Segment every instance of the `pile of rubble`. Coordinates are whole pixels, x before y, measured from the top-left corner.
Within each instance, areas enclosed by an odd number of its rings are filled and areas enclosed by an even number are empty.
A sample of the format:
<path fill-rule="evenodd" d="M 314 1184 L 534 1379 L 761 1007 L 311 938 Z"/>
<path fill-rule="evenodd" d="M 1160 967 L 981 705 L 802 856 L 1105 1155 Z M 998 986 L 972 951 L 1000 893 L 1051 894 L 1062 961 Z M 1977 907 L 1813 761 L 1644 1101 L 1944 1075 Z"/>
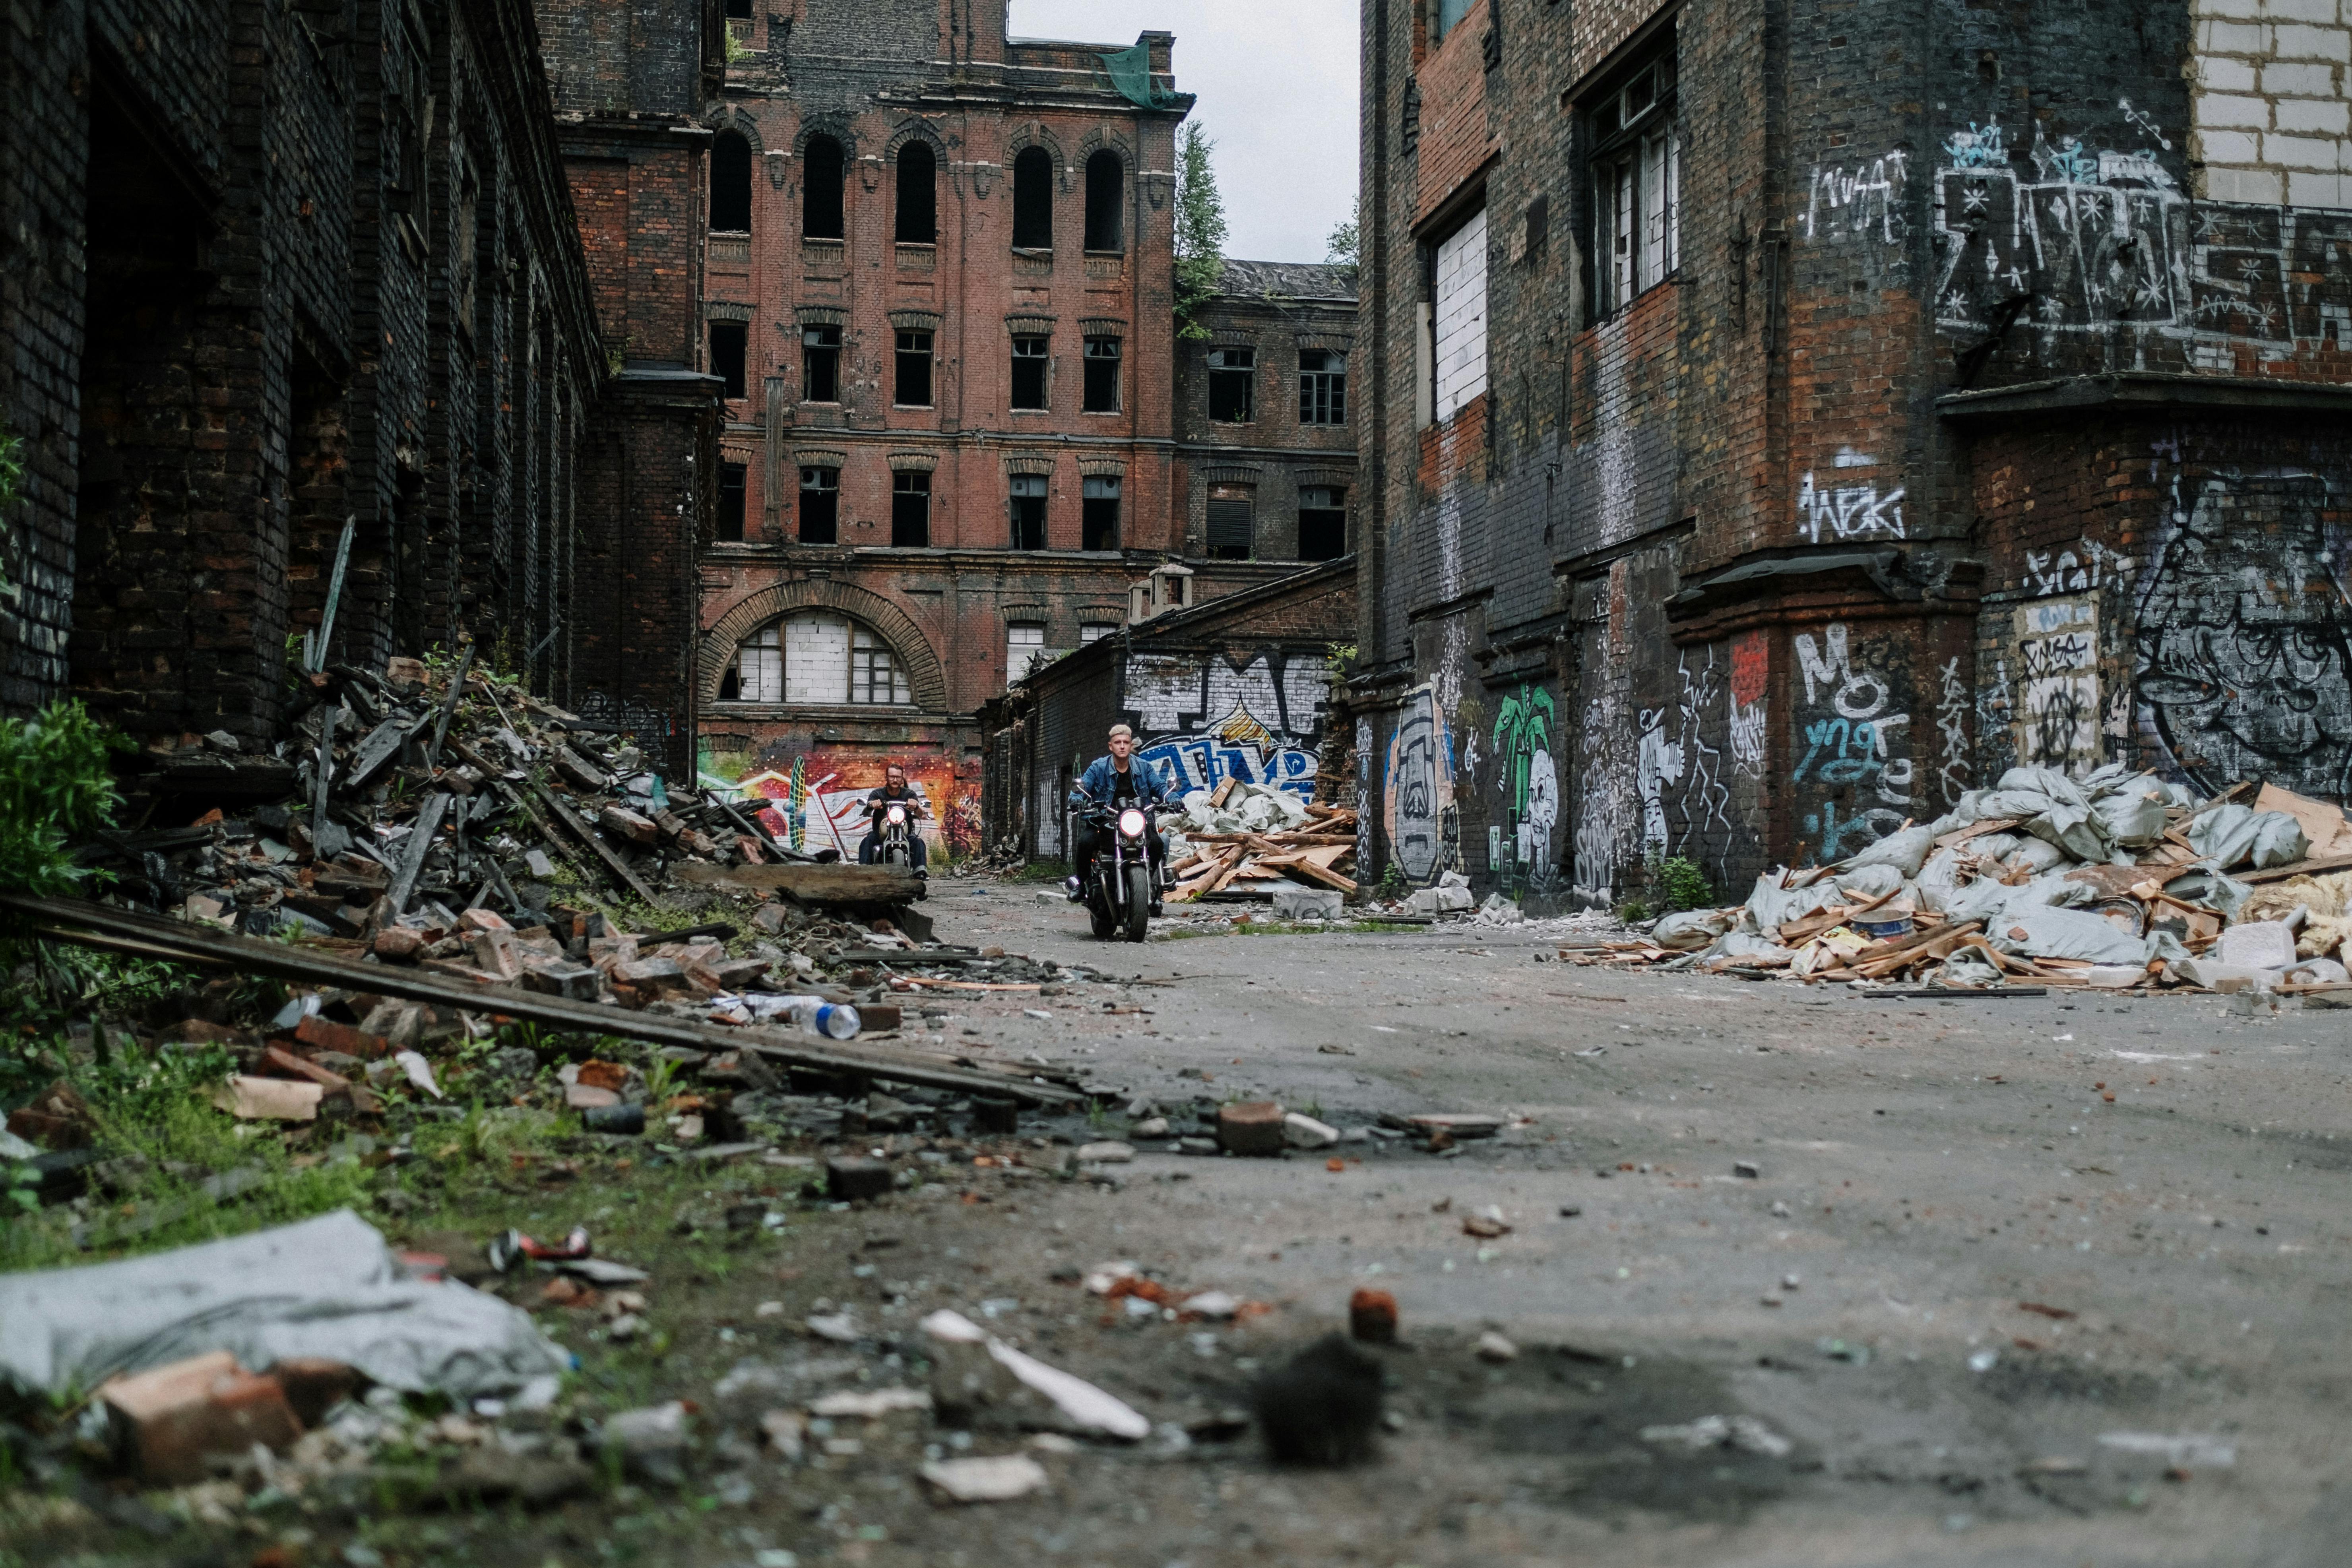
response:
<path fill-rule="evenodd" d="M 2115 764 L 2076 780 L 2049 769 L 2011 768 L 1992 790 L 1969 792 L 1948 816 L 1895 832 L 1836 865 L 1760 876 L 1745 905 L 1666 915 L 1642 940 L 1601 942 L 1562 952 L 1577 962 L 1642 964 L 1823 981 L 1916 984 L 1971 990 L 2022 981 L 2042 985 L 2295 991 L 2347 984 L 2338 952 L 2352 929 L 2352 824 L 2339 808 L 2270 786 L 2241 784 L 2209 800 Z"/>
<path fill-rule="evenodd" d="M 1358 884 L 1340 868 L 1353 867 L 1357 838 L 1357 814 L 1351 807 L 1307 802 L 1288 791 L 1228 778 L 1213 791 L 1195 790 L 1185 796 L 1182 814 L 1161 816 L 1161 828 L 1171 830 L 1169 870 L 1179 881 L 1166 901 L 1185 901 L 1236 890 L 1267 891 L 1272 884 L 1286 882 L 1331 889 L 1344 896 L 1356 893 Z"/>

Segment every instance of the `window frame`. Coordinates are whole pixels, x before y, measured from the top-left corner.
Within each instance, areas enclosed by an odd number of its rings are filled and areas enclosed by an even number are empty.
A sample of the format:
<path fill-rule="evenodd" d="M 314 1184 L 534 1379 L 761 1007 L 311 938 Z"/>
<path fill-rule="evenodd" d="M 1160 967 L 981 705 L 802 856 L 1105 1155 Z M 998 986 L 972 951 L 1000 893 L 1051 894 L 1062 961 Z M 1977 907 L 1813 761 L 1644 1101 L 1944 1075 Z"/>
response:
<path fill-rule="evenodd" d="M 893 244 L 905 245 L 937 245 L 938 237 L 938 157 L 929 142 L 919 136 L 904 144 L 894 161 Z M 918 189 L 924 193 L 917 205 L 926 209 L 929 231 L 919 237 L 911 237 L 908 227 L 909 198 Z M 916 153 L 931 167 L 929 180 L 908 182 L 908 158 Z"/>
<path fill-rule="evenodd" d="M 1081 477 L 1081 550 L 1113 552 L 1120 549 L 1119 538 L 1123 519 L 1123 478 L 1114 475 L 1090 475 Z M 1108 522 L 1106 526 L 1104 508 L 1108 507 Z"/>
<path fill-rule="evenodd" d="M 843 329 L 835 325 L 807 323 L 802 327 L 803 350 L 802 403 L 838 406 L 840 403 L 840 361 L 843 351 Z M 817 365 L 824 365 L 824 379 L 830 395 L 821 397 L 812 395 L 818 384 Z"/>
<path fill-rule="evenodd" d="M 1120 366 L 1123 357 L 1123 337 L 1105 334 L 1086 336 L 1083 349 L 1084 382 L 1080 413 L 1115 415 L 1123 412 Z M 1108 364 L 1109 400 L 1107 406 L 1098 405 L 1097 399 L 1098 376 L 1097 365 Z M 1107 344 L 1108 353 L 1100 352 Z"/>
<path fill-rule="evenodd" d="M 1429 41 L 1433 46 L 1439 44 L 1462 25 L 1477 4 L 1477 0 L 1429 0 L 1426 15 Z M 1452 6 L 1452 16 L 1448 17 L 1448 8 Z"/>
<path fill-rule="evenodd" d="M 1051 254 L 1055 247 L 1055 174 L 1053 154 L 1044 147 L 1034 145 L 1022 149 L 1013 159 L 1010 173 L 1013 188 L 1013 223 L 1009 243 L 1013 250 Z M 1024 201 L 1023 164 L 1043 171 L 1034 193 Z"/>
<path fill-rule="evenodd" d="M 848 160 L 846 148 L 834 136 L 820 134 L 810 137 L 802 149 L 801 238 L 845 244 L 846 209 L 848 199 Z M 819 232 L 819 220 L 811 200 L 817 193 L 816 175 L 820 163 L 815 152 L 821 142 L 832 149 L 830 170 L 831 209 L 829 221 L 833 233 Z"/>
<path fill-rule="evenodd" d="M 1304 561 L 1326 561 L 1339 558 L 1348 553 L 1348 487 L 1315 485 L 1299 487 L 1297 558 Z M 1338 531 L 1338 548 L 1327 553 L 1309 554 L 1307 546 L 1307 524 L 1309 514 L 1336 520 Z M 1309 504 L 1309 497 L 1319 497 L 1319 504 Z"/>
<path fill-rule="evenodd" d="M 785 613 L 754 630 L 741 640 L 722 678 L 718 701 L 798 707 L 916 707 L 905 662 L 888 638 L 862 620 L 837 612 L 805 608 Z M 841 702 L 792 697 L 787 628 L 793 622 L 810 619 L 835 620 L 846 627 Z M 745 655 L 757 656 L 761 672 L 759 694 L 744 696 Z M 879 701 L 873 697 L 877 673 L 887 696 Z"/>
<path fill-rule="evenodd" d="M 1008 688 L 1025 677 L 1034 669 L 1046 646 L 1046 623 L 1025 621 L 1007 621 L 1006 626 L 1006 684 Z M 1015 647 L 1034 649 L 1018 676 L 1013 670 Z M 1015 637 L 1017 633 L 1033 632 L 1036 635 L 1034 643 Z"/>
<path fill-rule="evenodd" d="M 723 396 L 730 401 L 740 401 L 748 396 L 750 323 L 717 318 L 706 322 L 706 336 L 710 374 L 722 381 Z"/>
<path fill-rule="evenodd" d="M 1208 380 L 1207 416 L 1211 423 L 1245 425 L 1255 423 L 1255 389 L 1258 372 L 1255 345 L 1233 345 L 1208 349 L 1204 358 Z M 1239 414 L 1232 413 L 1237 387 Z M 1239 365 L 1230 363 L 1235 355 L 1246 362 Z M 1221 396 L 1226 412 L 1220 413 Z"/>
<path fill-rule="evenodd" d="M 1621 75 L 1582 111 L 1588 145 L 1585 163 L 1591 200 L 1591 321 L 1597 324 L 1621 312 L 1648 292 L 1675 279 L 1680 267 L 1678 76 L 1676 35 L 1670 29 L 1649 54 Z"/>
<path fill-rule="evenodd" d="M 932 499 L 931 472 L 924 469 L 898 469 L 892 472 L 892 548 L 929 548 L 930 503 Z M 902 514 L 911 509 L 903 498 L 919 495 L 921 510 L 919 540 L 909 542 L 903 536 L 909 531 L 909 526 Z"/>
<path fill-rule="evenodd" d="M 750 235 L 751 231 L 754 185 L 752 176 L 754 163 L 748 138 L 731 128 L 720 130 L 713 138 L 706 226 L 712 235 Z M 743 222 L 740 227 L 720 224 L 722 149 L 730 142 L 741 149 L 740 205 Z M 737 193 L 730 188 L 726 193 L 730 209 L 735 205 L 732 198 Z M 730 151 L 723 155 L 730 160 L 734 155 Z"/>
<path fill-rule="evenodd" d="M 799 499 L 795 513 L 795 536 L 802 544 L 834 545 L 839 542 L 839 498 L 841 471 L 839 467 L 812 464 L 800 466 Z M 827 537 L 814 540 L 809 536 L 811 521 L 809 499 L 813 494 L 825 497 L 824 507 L 833 514 L 823 523 Z M 812 483 L 813 476 L 831 475 L 831 483 Z"/>
<path fill-rule="evenodd" d="M 1051 393 L 1051 335 L 1018 332 L 1012 337 L 1011 365 L 1007 393 L 1009 412 L 1049 412 Z M 1024 362 L 1033 362 L 1035 368 L 1037 401 L 1033 405 L 1019 402 Z M 1039 345 L 1034 353 L 1024 353 L 1022 346 L 1024 342 Z"/>
<path fill-rule="evenodd" d="M 1014 474 L 1007 477 L 1007 499 L 1010 549 L 1025 552 L 1048 549 L 1049 484 L 1047 476 L 1039 474 Z M 1034 518 L 1025 516 L 1024 501 L 1034 501 Z M 1034 542 L 1024 542 L 1024 531 L 1034 525 Z"/>
<path fill-rule="evenodd" d="M 714 518 L 714 542 L 723 543 L 744 543 L 747 531 L 748 464 L 721 460 L 718 489 L 719 500 Z"/>
<path fill-rule="evenodd" d="M 1081 248 L 1088 255 L 1124 256 L 1127 248 L 1125 234 L 1126 164 L 1123 156 L 1107 146 L 1090 154 L 1082 172 L 1084 204 Z M 1108 226 L 1109 245 L 1097 245 L 1097 240 L 1104 237 L 1098 217 Z M 1114 171 L 1108 178 L 1098 178 L 1097 171 L 1105 167 Z"/>
<path fill-rule="evenodd" d="M 1341 350 L 1303 349 L 1299 351 L 1299 421 L 1302 426 L 1339 427 L 1347 426 L 1347 353 Z M 1328 363 L 1312 371 L 1307 366 L 1308 355 L 1321 355 L 1326 362 L 1337 361 L 1336 370 Z"/>
<path fill-rule="evenodd" d="M 935 334 L 929 329 L 897 329 L 895 336 L 893 407 L 929 409 L 937 405 Z M 922 400 L 919 402 L 908 398 L 910 363 L 919 362 L 916 368 L 921 381 Z M 919 345 L 910 347 L 910 340 L 919 340 Z"/>
<path fill-rule="evenodd" d="M 1211 560 L 1247 561 L 1255 559 L 1258 493 L 1255 485 L 1213 484 L 1204 502 L 1204 526 L 1203 543 L 1205 557 Z M 1219 507 L 1236 505 L 1246 509 L 1247 541 L 1238 547 L 1217 542 L 1215 514 Z M 1220 489 L 1237 493 L 1219 495 Z"/>

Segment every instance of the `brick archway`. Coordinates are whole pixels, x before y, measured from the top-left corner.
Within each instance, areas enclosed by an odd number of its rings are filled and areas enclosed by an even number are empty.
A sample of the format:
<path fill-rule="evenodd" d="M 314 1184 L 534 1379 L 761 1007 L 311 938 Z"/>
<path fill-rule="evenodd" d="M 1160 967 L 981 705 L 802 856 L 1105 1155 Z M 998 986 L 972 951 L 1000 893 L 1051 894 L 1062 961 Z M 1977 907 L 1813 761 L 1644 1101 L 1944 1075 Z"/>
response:
<path fill-rule="evenodd" d="M 814 579 L 772 586 L 754 594 L 726 614 L 704 634 L 698 672 L 702 701 L 716 702 L 721 681 L 741 642 L 768 623 L 802 610 L 831 610 L 866 625 L 885 640 L 906 673 L 917 710 L 936 713 L 948 711 L 948 700 L 943 669 L 928 637 L 907 613 L 890 600 L 864 588 L 827 579 Z"/>

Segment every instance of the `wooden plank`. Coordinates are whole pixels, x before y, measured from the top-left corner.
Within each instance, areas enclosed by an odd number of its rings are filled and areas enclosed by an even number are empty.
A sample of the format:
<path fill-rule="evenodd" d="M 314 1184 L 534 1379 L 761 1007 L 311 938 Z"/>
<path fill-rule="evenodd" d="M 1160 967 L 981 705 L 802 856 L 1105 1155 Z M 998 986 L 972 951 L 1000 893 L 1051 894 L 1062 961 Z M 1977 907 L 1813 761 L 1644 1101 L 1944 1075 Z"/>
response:
<path fill-rule="evenodd" d="M 77 900 L 47 900 L 0 892 L 0 906 L 43 922 L 58 939 L 79 942 L 86 935 L 143 942 L 198 963 L 223 963 L 241 972 L 544 1023 L 557 1028 L 715 1051 L 752 1048 L 770 1059 L 819 1070 L 954 1089 L 1013 1094 L 1044 1105 L 1076 1102 L 1075 1094 L 1021 1080 L 1003 1083 L 963 1070 L 944 1069 L 891 1050 L 805 1042 L 802 1037 L 708 1023 L 539 994 L 516 988 L 457 981 L 399 965 L 361 962 L 296 944 L 231 935 L 163 918 Z"/>
<path fill-rule="evenodd" d="M 390 913 L 394 916 L 404 913 L 412 899 L 426 857 L 452 796 L 446 792 L 437 791 L 428 795 L 420 805 L 408 842 L 404 845 L 400 863 L 386 895 Z"/>
<path fill-rule="evenodd" d="M 1043 983 L 993 983 L 942 979 L 924 976 L 897 976 L 897 980 L 909 986 L 924 989 L 933 989 L 985 992 L 1038 992 Z"/>
<path fill-rule="evenodd" d="M 2010 830 L 2022 824 L 2027 818 L 2013 817 L 2003 819 L 1990 819 L 1972 824 L 1966 827 L 1942 836 L 1932 841 L 1935 847 L 1948 847 L 1956 846 L 1977 837 Z"/>
<path fill-rule="evenodd" d="M 466 680 L 475 658 L 478 644 L 469 638 L 466 643 L 435 720 L 433 733 L 425 755 L 425 764 L 428 772 L 435 770 L 456 708 L 462 698 Z"/>
<path fill-rule="evenodd" d="M 648 885 L 565 805 L 543 786 L 534 783 L 530 787 L 531 792 L 571 833 L 576 839 L 596 854 L 607 868 L 650 907 L 664 908 L 663 901 L 657 893 Z"/>
<path fill-rule="evenodd" d="M 2299 875 L 2319 876 L 2352 868 L 2352 855 L 2340 855 L 2322 858 L 2309 859 L 2287 865 L 2242 873 L 2229 873 L 2234 880 L 2249 883 L 2264 883 L 2285 880 Z"/>
<path fill-rule="evenodd" d="M 1212 809 L 1222 808 L 1238 786 L 1239 781 L 1237 776 L 1229 776 L 1213 791 L 1208 804 Z"/>
<path fill-rule="evenodd" d="M 772 865 L 729 867 L 687 862 L 669 868 L 677 880 L 693 885 L 782 893 L 800 902 L 893 905 L 916 903 L 924 892 L 923 881 L 907 869 L 893 866 L 793 862 Z"/>
<path fill-rule="evenodd" d="M 397 754 L 408 733 L 408 721 L 396 712 L 383 721 L 357 744 L 347 763 L 342 783 L 347 791 L 363 788 L 383 767 Z"/>
<path fill-rule="evenodd" d="M 1358 882 L 1338 872 L 1303 859 L 1288 868 L 1309 880 L 1341 891 L 1346 894 L 1354 894 L 1358 889 Z"/>

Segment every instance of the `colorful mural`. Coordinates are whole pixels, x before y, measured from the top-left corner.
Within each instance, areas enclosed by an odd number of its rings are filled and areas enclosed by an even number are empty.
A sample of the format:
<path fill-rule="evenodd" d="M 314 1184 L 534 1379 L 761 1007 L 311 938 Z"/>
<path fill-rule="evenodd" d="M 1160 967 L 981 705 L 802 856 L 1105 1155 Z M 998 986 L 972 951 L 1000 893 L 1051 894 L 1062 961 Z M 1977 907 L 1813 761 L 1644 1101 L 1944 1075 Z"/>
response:
<path fill-rule="evenodd" d="M 839 851 L 845 859 L 855 859 L 866 830 L 865 804 L 872 790 L 881 785 L 889 758 L 869 752 L 836 752 L 816 749 L 793 756 L 788 763 L 773 757 L 736 782 L 744 795 L 767 802 L 758 813 L 765 829 L 794 848 Z M 979 846 L 980 781 L 976 759 L 960 768 L 947 757 L 918 754 L 903 759 L 912 788 L 927 803 L 930 816 L 918 826 L 934 863 L 971 853 Z"/>
<path fill-rule="evenodd" d="M 1457 823 L 1454 792 L 1453 748 L 1446 718 L 1439 707 L 1433 686 L 1425 684 L 1407 692 L 1389 750 L 1383 801 L 1383 817 L 1390 845 L 1402 876 L 1417 885 L 1432 881 L 1442 870 L 1454 868 Z"/>

